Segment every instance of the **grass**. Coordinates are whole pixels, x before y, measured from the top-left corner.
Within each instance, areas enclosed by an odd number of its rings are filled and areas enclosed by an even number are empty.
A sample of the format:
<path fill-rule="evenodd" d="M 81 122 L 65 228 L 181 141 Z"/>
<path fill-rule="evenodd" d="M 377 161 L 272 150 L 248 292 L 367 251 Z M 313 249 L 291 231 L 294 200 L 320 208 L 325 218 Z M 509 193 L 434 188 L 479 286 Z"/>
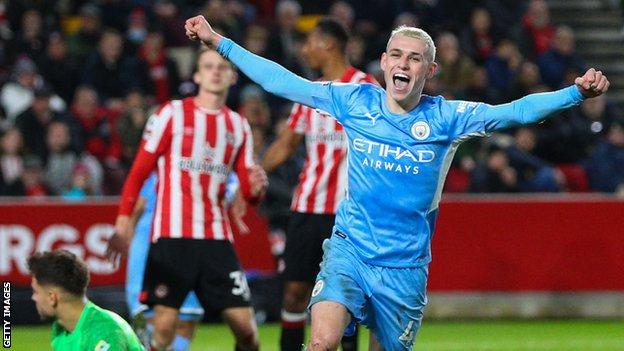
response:
<path fill-rule="evenodd" d="M 556 320 L 552 321 L 473 321 L 461 322 L 425 321 L 417 339 L 414 350 L 431 351 L 473 351 L 488 350 L 497 351 L 501 350 L 572 351 L 624 351 L 624 322 L 610 321 L 563 321 Z M 218 324 L 204 324 L 200 328 L 190 350 L 220 351 L 225 350 L 233 350 L 233 338 L 226 326 Z M 12 350 L 49 350 L 50 326 L 13 326 Z M 268 324 L 260 327 L 260 336 L 263 350 L 270 351 L 278 349 L 279 328 L 278 324 Z M 366 350 L 368 334 L 364 329 L 360 336 L 360 350 Z"/>

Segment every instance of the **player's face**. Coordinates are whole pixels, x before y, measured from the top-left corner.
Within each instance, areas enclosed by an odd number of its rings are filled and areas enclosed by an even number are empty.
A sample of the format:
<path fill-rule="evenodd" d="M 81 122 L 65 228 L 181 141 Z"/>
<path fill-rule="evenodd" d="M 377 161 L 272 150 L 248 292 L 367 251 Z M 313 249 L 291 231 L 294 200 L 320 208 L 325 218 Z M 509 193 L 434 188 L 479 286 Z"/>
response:
<path fill-rule="evenodd" d="M 236 75 L 229 62 L 228 62 L 219 54 L 215 51 L 210 50 L 202 53 L 198 59 L 198 63 L 197 71 L 194 75 L 194 82 L 199 85 L 200 91 L 216 94 L 223 94 L 227 92 L 230 86 L 234 84 L 236 80 Z"/>
<path fill-rule="evenodd" d="M 327 43 L 325 38 L 316 30 L 312 30 L 308 35 L 303 47 L 302 52 L 307 63 L 310 68 L 317 70 L 321 68 L 322 63 L 324 59 L 323 54 L 327 47 Z"/>
<path fill-rule="evenodd" d="M 35 277 L 32 277 L 31 285 L 33 292 L 31 299 L 35 302 L 37 311 L 42 321 L 43 320 L 50 320 L 55 318 L 56 294 L 48 287 L 40 285 L 37 281 Z"/>
<path fill-rule="evenodd" d="M 388 46 L 387 51 L 382 54 L 381 63 L 381 67 L 384 73 L 384 77 L 386 84 L 386 89 L 393 99 L 400 102 L 421 93 L 425 80 L 432 77 L 436 67 L 436 63 L 427 61 L 425 57 L 427 46 L 422 40 L 401 35 L 396 35 L 390 42 Z"/>

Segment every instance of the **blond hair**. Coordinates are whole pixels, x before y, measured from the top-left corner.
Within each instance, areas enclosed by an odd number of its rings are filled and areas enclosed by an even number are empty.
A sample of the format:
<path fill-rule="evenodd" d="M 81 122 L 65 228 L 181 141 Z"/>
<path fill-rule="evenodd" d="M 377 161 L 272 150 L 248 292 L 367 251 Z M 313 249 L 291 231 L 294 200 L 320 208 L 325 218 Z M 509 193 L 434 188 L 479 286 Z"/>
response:
<path fill-rule="evenodd" d="M 387 51 L 390 43 L 393 38 L 398 35 L 401 35 L 420 40 L 424 42 L 427 46 L 427 49 L 424 54 L 425 59 L 429 62 L 435 62 L 436 48 L 434 42 L 430 35 L 425 31 L 419 28 L 402 25 L 393 30 L 387 43 L 386 51 Z"/>

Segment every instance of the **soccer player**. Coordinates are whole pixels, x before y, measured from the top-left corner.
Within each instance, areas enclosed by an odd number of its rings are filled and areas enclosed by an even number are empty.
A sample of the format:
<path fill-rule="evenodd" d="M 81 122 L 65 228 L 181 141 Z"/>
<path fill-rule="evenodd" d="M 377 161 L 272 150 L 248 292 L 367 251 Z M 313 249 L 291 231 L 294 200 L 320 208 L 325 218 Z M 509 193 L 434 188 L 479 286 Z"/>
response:
<path fill-rule="evenodd" d="M 263 160 L 263 166 L 266 172 L 271 172 L 293 155 L 299 143 L 305 138 L 307 155 L 291 205 L 292 212 L 287 229 L 283 276 L 285 281 L 283 303 L 280 346 L 282 351 L 300 350 L 304 340 L 304 329 L 307 319 L 306 309 L 322 257 L 322 242 L 331 235 L 338 205 L 344 197 L 347 178 L 346 169 L 347 140 L 342 126 L 332 117 L 312 108 L 295 103 L 287 124 L 276 141 L 268 149 Z M 343 26 L 334 20 L 327 18 L 319 20 L 308 36 L 302 51 L 310 68 L 322 71 L 320 80 L 350 83 L 376 83 L 375 79 L 349 65 L 345 51 L 349 36 Z M 357 334 L 342 337 L 342 347 L 344 351 L 357 350 Z"/>
<path fill-rule="evenodd" d="M 445 177 L 455 151 L 462 141 L 503 129 L 539 121 L 554 113 L 578 104 L 586 98 L 598 96 L 607 91 L 609 82 L 602 72 L 590 69 L 571 86 L 554 92 L 532 94 L 510 103 L 495 106 L 482 103 L 446 100 L 442 97 L 422 95 L 423 85 L 436 72 L 435 47 L 430 36 L 420 28 L 398 27 L 392 32 L 380 62 L 386 85 L 386 90 L 371 84 L 349 84 L 329 82 L 311 82 L 295 75 L 278 65 L 255 55 L 213 31 L 203 16 L 196 16 L 187 20 L 185 26 L 187 36 L 212 45 L 267 91 L 308 106 L 322 110 L 335 117 L 345 128 L 349 145 L 347 195 L 338 208 L 333 234 L 323 245 L 324 257 L 311 297 L 311 314 L 312 318 L 310 350 L 336 350 L 344 329 L 353 317 L 372 329 L 384 350 L 411 350 L 421 322 L 426 300 L 426 283 L 431 256 L 430 245 Z"/>
<path fill-rule="evenodd" d="M 131 218 L 132 225 L 135 229 L 129 248 L 125 287 L 126 301 L 133 323 L 133 327 L 143 344 L 149 346 L 150 337 L 153 330 L 152 316 L 154 311 L 140 301 L 139 296 L 141 291 L 150 242 L 150 235 L 155 211 L 157 194 L 156 189 L 157 175 L 154 171 L 145 182 L 142 187 Z M 172 343 L 171 351 L 181 351 L 188 350 L 198 322 L 202 320 L 204 312 L 195 293 L 191 291 L 186 297 L 180 308 L 176 330 L 176 334 Z"/>
<path fill-rule="evenodd" d="M 100 308 L 86 298 L 85 294 L 89 279 L 89 274 L 86 264 L 69 251 L 63 250 L 58 250 L 51 252 L 37 253 L 27 259 L 28 265 L 32 278 L 31 286 L 33 290 L 32 300 L 36 303 L 37 312 L 43 320 L 53 320 L 51 345 L 53 350 L 58 351 L 83 350 L 120 350 L 139 351 L 144 349 L 130 326 L 123 318 L 113 312 Z"/>
<path fill-rule="evenodd" d="M 158 169 L 158 196 L 141 298 L 141 302 L 154 307 L 153 323 L 154 327 L 151 344 L 152 350 L 166 350 L 173 341 L 180 306 L 190 290 L 194 290 L 204 310 L 219 312 L 234 333 L 237 350 L 256 350 L 259 346 L 256 324 L 250 302 L 250 294 L 245 275 L 241 268 L 232 245 L 233 235 L 223 201 L 226 179 L 233 169 L 237 174 L 242 195 L 250 202 L 257 202 L 266 191 L 267 179 L 263 169 L 254 163 L 251 130 L 246 120 L 225 106 L 226 97 L 230 86 L 235 82 L 236 74 L 232 65 L 212 49 L 204 48 L 199 52 L 194 80 L 200 87 L 197 96 L 169 102 L 163 106 L 149 119 L 143 136 L 143 140 L 125 184 L 115 225 L 117 234 L 124 240 L 111 241 L 109 257 L 125 253 L 126 245 L 117 244 L 129 241 L 131 234 L 130 215 L 134 207 L 141 186 L 154 167 Z"/>

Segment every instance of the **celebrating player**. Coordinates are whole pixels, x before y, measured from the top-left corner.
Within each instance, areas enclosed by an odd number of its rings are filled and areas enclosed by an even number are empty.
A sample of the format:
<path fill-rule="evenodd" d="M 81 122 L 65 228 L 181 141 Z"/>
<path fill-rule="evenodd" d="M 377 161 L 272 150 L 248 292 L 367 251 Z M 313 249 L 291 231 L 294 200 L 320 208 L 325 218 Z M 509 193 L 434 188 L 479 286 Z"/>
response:
<path fill-rule="evenodd" d="M 298 145 L 305 136 L 307 159 L 301 172 L 299 185 L 295 191 L 291 207 L 292 211 L 287 230 L 284 257 L 285 268 L 283 274 L 285 280 L 282 317 L 282 330 L 280 345 L 283 351 L 300 350 L 304 339 L 304 329 L 307 318 L 306 309 L 322 256 L 322 242 L 331 235 L 338 205 L 343 198 L 347 179 L 346 168 L 347 139 L 342 126 L 332 117 L 312 108 L 294 103 L 288 122 L 288 127 L 283 129 L 279 137 L 268 149 L 263 160 L 263 166 L 266 172 L 271 172 L 294 154 Z M 374 78 L 350 66 L 347 60 L 345 51 L 348 39 L 348 35 L 344 27 L 334 20 L 327 18 L 319 21 L 308 35 L 303 51 L 310 68 L 323 72 L 320 80 L 350 83 L 376 83 Z M 343 337 L 342 344 L 343 351 L 357 350 L 357 334 Z"/>
<path fill-rule="evenodd" d="M 236 74 L 232 66 L 214 50 L 205 47 L 199 54 L 194 79 L 199 86 L 198 96 L 167 103 L 148 121 L 141 146 L 125 184 L 116 223 L 117 238 L 111 241 L 109 258 L 126 252 L 126 244 L 131 236 L 130 214 L 134 207 L 141 185 L 154 168 L 158 168 L 158 196 L 141 298 L 141 302 L 154 307 L 152 350 L 166 350 L 173 341 L 180 306 L 190 290 L 194 290 L 202 306 L 207 310 L 219 312 L 235 335 L 237 350 L 256 350 L 259 346 L 256 324 L 250 302 L 250 293 L 244 273 L 241 269 L 232 244 L 233 234 L 223 202 L 226 179 L 232 169 L 238 174 L 241 194 L 249 201 L 258 201 L 266 189 L 267 179 L 263 169 L 254 163 L 250 127 L 246 120 L 225 106 L 228 89 L 235 82 Z"/>
<path fill-rule="evenodd" d="M 123 318 L 113 312 L 101 308 L 86 299 L 85 294 L 89 279 L 89 274 L 86 264 L 69 251 L 58 250 L 53 252 L 37 253 L 28 258 L 28 265 L 32 278 L 31 284 L 33 291 L 32 299 L 35 303 L 37 311 L 41 318 L 45 320 L 50 319 L 54 321 L 52 328 L 52 349 L 56 351 L 81 350 L 101 350 L 140 351 L 144 349 L 130 326 Z"/>
<path fill-rule="evenodd" d="M 349 142 L 347 195 L 339 207 L 332 237 L 324 242 L 324 258 L 311 298 L 312 328 L 310 350 L 335 350 L 345 328 L 353 317 L 372 329 L 384 350 L 411 349 L 421 322 L 426 300 L 426 284 L 431 253 L 430 245 L 445 177 L 456 149 L 462 141 L 498 130 L 536 122 L 556 112 L 578 104 L 586 98 L 598 96 L 608 90 L 609 82 L 601 72 L 591 69 L 575 80 L 575 85 L 553 92 L 530 95 L 507 104 L 493 106 L 482 103 L 445 100 L 442 96 L 433 97 L 421 94 L 424 84 L 436 72 L 435 47 L 430 36 L 419 28 L 399 27 L 392 32 L 380 61 L 387 89 L 370 84 L 349 84 L 330 82 L 311 82 L 295 75 L 277 64 L 254 55 L 228 39 L 214 32 L 202 15 L 187 19 L 185 26 L 187 37 L 212 45 L 267 91 L 308 106 L 319 109 L 336 118 L 344 126 Z"/>

